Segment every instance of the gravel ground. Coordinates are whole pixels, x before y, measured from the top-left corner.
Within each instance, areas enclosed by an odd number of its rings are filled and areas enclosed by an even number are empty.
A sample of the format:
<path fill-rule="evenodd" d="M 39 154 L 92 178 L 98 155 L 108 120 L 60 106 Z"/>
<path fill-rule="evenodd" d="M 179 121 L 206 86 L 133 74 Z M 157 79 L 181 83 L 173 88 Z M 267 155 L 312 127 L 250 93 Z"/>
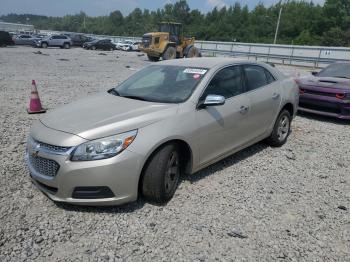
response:
<path fill-rule="evenodd" d="M 293 131 L 287 144 L 280 148 L 274 149 L 259 143 L 183 180 L 172 201 L 164 206 L 155 206 L 141 200 L 122 207 L 97 208 L 79 207 L 54 203 L 32 185 L 24 162 L 25 140 L 31 124 L 39 116 L 26 114 L 32 78 L 37 81 L 42 103 L 49 109 L 114 86 L 136 70 L 148 64 L 145 57 L 137 53 L 86 51 L 78 48 L 69 50 L 54 49 L 40 50 L 44 54 L 33 54 L 39 50 L 27 47 L 0 48 L 0 133 L 1 137 L 0 158 L 0 261 L 23 261 L 27 260 L 48 261 L 272 261 L 350 261 L 350 167 L 350 123 L 307 115 L 298 116 L 293 123 Z M 305 74 L 305 70 L 285 67 L 284 72 Z"/>

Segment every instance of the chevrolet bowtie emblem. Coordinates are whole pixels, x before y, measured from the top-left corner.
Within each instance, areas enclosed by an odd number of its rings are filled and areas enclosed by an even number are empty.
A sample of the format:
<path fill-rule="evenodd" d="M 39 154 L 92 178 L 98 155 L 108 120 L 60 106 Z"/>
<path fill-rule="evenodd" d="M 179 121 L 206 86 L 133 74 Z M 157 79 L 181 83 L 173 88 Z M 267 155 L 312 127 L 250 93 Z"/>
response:
<path fill-rule="evenodd" d="M 32 155 L 33 157 L 37 157 L 39 153 L 40 144 L 38 144 L 34 146 L 33 149 Z"/>
<path fill-rule="evenodd" d="M 38 155 L 39 151 L 37 150 L 36 150 L 32 152 L 32 156 L 34 157 L 38 157 Z"/>

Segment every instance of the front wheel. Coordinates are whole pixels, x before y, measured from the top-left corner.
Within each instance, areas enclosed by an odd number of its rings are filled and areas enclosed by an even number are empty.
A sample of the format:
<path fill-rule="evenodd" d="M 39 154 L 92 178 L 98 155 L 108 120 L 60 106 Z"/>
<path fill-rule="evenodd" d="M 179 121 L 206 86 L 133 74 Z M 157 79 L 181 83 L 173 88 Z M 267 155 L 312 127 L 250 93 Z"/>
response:
<path fill-rule="evenodd" d="M 175 144 L 169 144 L 162 147 L 156 151 L 148 162 L 143 175 L 142 186 L 142 195 L 148 200 L 156 203 L 161 204 L 166 202 L 172 198 L 177 188 L 180 178 L 181 169 L 181 165 L 180 156 L 178 148 Z"/>
<path fill-rule="evenodd" d="M 43 48 L 47 48 L 48 46 L 48 44 L 46 43 L 42 43 L 41 46 Z"/>
<path fill-rule="evenodd" d="M 96 50 L 96 46 L 92 46 L 91 48 L 92 50 Z"/>
<path fill-rule="evenodd" d="M 159 61 L 160 58 L 158 57 L 147 55 L 148 59 L 153 62 L 155 62 Z"/>
<path fill-rule="evenodd" d="M 269 138 L 267 138 L 267 143 L 272 146 L 275 147 L 279 147 L 286 143 L 288 137 L 290 133 L 291 122 L 291 118 L 292 119 L 290 114 L 287 110 L 283 110 L 279 115 L 274 125 L 273 131 L 272 132 Z"/>
<path fill-rule="evenodd" d="M 163 60 L 168 60 L 177 58 L 176 57 L 176 51 L 175 47 L 171 46 L 169 46 L 163 54 L 162 57 Z"/>
<path fill-rule="evenodd" d="M 199 52 L 198 48 L 197 48 L 193 46 L 194 47 L 191 47 L 186 55 L 186 59 L 187 58 L 199 57 Z"/>

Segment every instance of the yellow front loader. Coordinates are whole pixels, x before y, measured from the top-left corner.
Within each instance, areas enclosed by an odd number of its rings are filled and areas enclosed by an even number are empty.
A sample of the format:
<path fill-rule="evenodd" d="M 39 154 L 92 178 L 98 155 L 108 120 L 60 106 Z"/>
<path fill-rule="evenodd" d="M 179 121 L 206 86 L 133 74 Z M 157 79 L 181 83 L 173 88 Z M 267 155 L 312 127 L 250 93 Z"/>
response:
<path fill-rule="evenodd" d="M 161 58 L 164 60 L 187 57 L 188 58 L 201 56 L 200 55 L 199 49 L 195 47 L 195 41 L 194 37 L 188 38 L 183 37 L 182 23 L 165 22 L 161 22 L 159 26 L 159 31 L 144 34 L 142 38 L 142 42 L 139 48 L 143 52 L 147 54 L 149 60 L 153 61 L 157 61 Z"/>

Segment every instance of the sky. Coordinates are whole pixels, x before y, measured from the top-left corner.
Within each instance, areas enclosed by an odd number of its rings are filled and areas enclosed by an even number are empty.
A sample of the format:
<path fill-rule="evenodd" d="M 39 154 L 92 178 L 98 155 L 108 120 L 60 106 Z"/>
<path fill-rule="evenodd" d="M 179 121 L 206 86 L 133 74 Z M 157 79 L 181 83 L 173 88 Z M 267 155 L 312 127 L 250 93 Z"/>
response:
<path fill-rule="evenodd" d="M 81 11 L 85 12 L 90 16 L 108 15 L 111 12 L 115 10 L 120 10 L 125 16 L 137 7 L 144 9 L 156 10 L 157 8 L 161 8 L 167 3 L 175 3 L 177 0 L 0 0 L 0 15 L 15 13 L 21 14 L 25 13 L 52 16 L 63 16 L 69 14 L 75 14 Z M 236 2 L 239 2 L 243 5 L 248 4 L 249 8 L 253 8 L 257 3 L 262 2 L 267 6 L 279 2 L 279 0 L 251 0 L 247 1 L 239 0 L 186 0 L 191 9 L 198 9 L 204 13 L 214 8 L 215 6 L 220 7 L 232 5 Z M 314 3 L 323 4 L 325 0 L 313 0 Z"/>

